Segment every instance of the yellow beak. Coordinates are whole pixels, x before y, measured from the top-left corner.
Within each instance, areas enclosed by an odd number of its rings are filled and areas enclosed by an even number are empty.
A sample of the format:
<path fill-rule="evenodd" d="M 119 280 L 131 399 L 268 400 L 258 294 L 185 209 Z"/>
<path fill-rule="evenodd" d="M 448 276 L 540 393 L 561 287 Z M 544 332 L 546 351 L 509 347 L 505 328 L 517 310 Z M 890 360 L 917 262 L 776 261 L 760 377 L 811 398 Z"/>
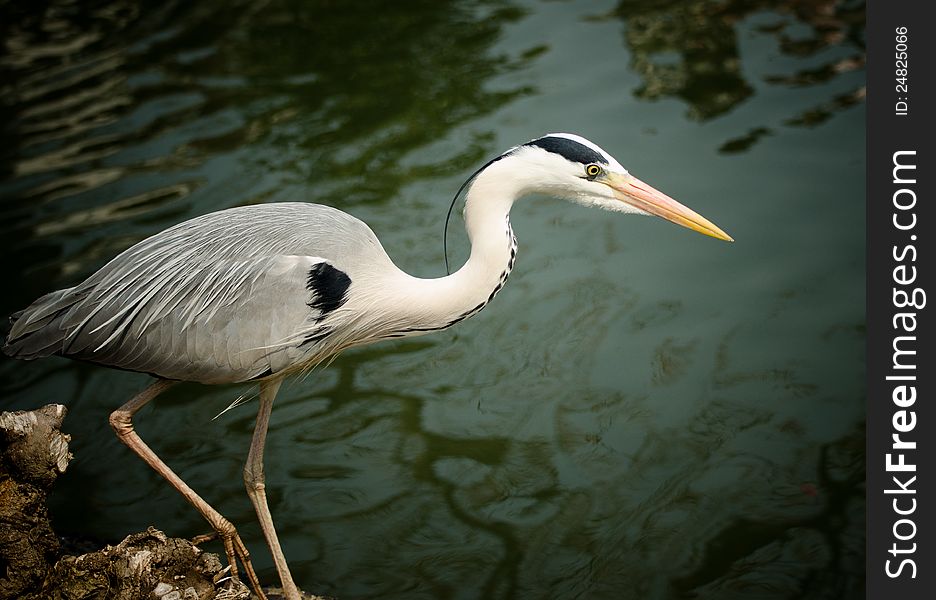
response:
<path fill-rule="evenodd" d="M 605 177 L 598 179 L 613 189 L 617 199 L 635 208 L 706 235 L 722 240 L 733 242 L 731 237 L 710 221 L 666 195 L 631 175 L 622 175 L 614 173 L 608 173 Z"/>

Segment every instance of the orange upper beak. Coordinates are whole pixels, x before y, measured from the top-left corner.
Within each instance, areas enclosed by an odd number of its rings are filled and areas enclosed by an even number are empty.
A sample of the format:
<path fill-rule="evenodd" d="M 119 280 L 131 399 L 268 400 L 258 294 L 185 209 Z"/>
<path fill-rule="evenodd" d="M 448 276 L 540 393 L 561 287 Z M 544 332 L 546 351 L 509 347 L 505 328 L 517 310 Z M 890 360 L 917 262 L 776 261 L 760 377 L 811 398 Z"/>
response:
<path fill-rule="evenodd" d="M 666 195 L 631 175 L 621 175 L 614 173 L 608 173 L 601 181 L 613 189 L 617 199 L 635 208 L 706 235 L 730 242 L 735 240 L 710 221 Z"/>

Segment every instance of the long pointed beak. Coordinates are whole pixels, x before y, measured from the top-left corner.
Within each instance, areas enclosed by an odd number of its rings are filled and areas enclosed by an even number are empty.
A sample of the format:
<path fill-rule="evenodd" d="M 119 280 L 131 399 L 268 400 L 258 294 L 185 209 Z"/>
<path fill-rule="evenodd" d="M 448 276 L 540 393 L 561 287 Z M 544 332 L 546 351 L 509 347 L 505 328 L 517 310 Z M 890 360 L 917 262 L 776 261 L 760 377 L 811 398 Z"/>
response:
<path fill-rule="evenodd" d="M 722 240 L 733 242 L 733 238 L 707 219 L 647 184 L 631 175 L 621 175 L 614 173 L 609 173 L 605 178 L 604 182 L 612 188 L 618 200 L 647 213 L 657 216 L 700 233 Z"/>

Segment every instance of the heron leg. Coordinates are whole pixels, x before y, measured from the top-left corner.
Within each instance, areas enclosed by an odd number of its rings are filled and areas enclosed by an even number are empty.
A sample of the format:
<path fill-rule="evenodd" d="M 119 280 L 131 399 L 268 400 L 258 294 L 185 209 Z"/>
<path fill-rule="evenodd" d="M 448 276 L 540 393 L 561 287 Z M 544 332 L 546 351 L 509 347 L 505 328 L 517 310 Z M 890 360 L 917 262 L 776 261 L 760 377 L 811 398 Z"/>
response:
<path fill-rule="evenodd" d="M 163 462 L 155 453 L 135 432 L 132 422 L 134 414 L 165 390 L 178 382 L 158 378 L 155 382 L 111 414 L 109 421 L 119 440 L 126 445 L 175 488 L 206 519 L 222 540 L 231 569 L 231 575 L 236 578 L 238 574 L 237 559 L 241 561 L 250 584 L 259 598 L 266 600 L 250 561 L 248 552 L 232 523 L 225 518 L 205 501 Z"/>
<path fill-rule="evenodd" d="M 268 506 L 265 491 L 265 481 L 263 463 L 263 454 L 272 406 L 282 380 L 261 382 L 260 393 L 260 404 L 255 429 L 244 472 L 244 479 L 248 494 L 254 506 L 264 535 L 266 539 L 282 584 L 284 597 L 288 600 L 300 600 L 301 596 L 294 582 L 282 551 Z"/>

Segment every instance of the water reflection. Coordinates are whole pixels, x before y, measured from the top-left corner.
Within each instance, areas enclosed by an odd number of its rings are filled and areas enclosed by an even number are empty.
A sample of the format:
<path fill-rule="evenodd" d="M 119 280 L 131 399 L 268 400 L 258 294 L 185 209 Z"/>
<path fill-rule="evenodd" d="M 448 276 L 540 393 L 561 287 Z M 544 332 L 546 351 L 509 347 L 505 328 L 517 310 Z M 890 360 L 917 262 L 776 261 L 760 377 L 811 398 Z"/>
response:
<path fill-rule="evenodd" d="M 688 104 L 688 118 L 703 121 L 716 118 L 736 108 L 754 95 L 759 82 L 749 81 L 750 73 L 742 56 L 738 25 L 739 21 L 756 16 L 766 23 L 756 28 L 760 34 L 772 37 L 781 56 L 800 60 L 805 65 L 792 72 L 765 75 L 762 80 L 767 84 L 801 88 L 824 85 L 845 74 L 864 69 L 864 40 L 865 2 L 858 0 L 848 2 L 813 0 L 792 3 L 784 0 L 697 0 L 686 2 L 659 2 L 652 0 L 621 0 L 613 14 L 625 21 L 625 42 L 631 54 L 631 68 L 642 77 L 642 85 L 633 92 L 637 97 L 648 100 L 675 97 Z M 798 127 L 819 125 L 836 113 L 864 100 L 864 86 L 860 85 L 846 92 L 828 93 L 828 99 L 783 120 L 784 125 Z M 756 126 L 741 136 L 724 142 L 720 148 L 723 153 L 744 152 L 772 130 L 765 126 Z"/>
<path fill-rule="evenodd" d="M 384 11 L 380 3 L 343 5 L 297 1 L 239 2 L 218 9 L 208 4 L 113 2 L 87 10 L 65 1 L 3 19 L 8 50 L 0 63 L 4 80 L 3 108 L 8 125 L 3 132 L 3 252 L 17 264 L 27 263 L 51 277 L 86 273 L 108 256 L 155 230 L 152 225 L 227 206 L 271 199 L 284 184 L 303 185 L 319 201 L 342 207 L 386 201 L 410 180 L 461 171 L 487 151 L 484 134 L 462 142 L 460 152 L 414 164 L 404 163 L 410 151 L 445 138 L 450 130 L 531 91 L 523 87 L 490 89 L 482 83 L 491 77 L 522 66 L 530 57 L 510 58 L 489 53 L 503 26 L 524 14 L 507 3 L 492 3 L 483 12 L 451 2 L 410 2 L 409 11 Z M 61 267 L 61 238 L 79 246 Z M 241 171 L 237 191 L 224 187 L 232 169 Z"/>

